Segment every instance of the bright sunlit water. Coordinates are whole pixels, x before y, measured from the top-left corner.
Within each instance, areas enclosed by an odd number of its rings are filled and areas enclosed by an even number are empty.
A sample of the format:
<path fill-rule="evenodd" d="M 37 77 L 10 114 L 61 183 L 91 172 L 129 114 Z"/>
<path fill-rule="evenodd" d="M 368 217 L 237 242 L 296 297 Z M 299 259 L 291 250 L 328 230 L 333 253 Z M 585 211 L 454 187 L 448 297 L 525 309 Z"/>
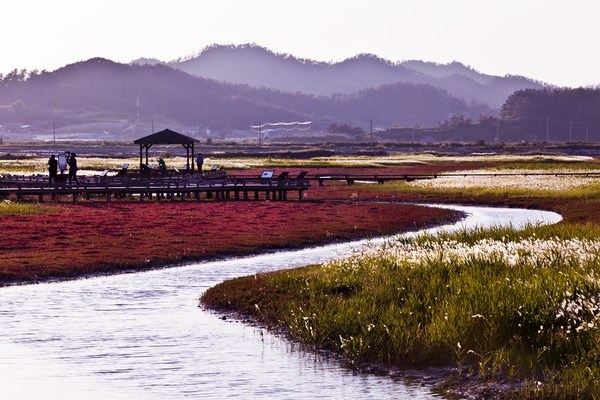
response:
<path fill-rule="evenodd" d="M 311 399 L 432 398 L 440 397 L 427 387 L 408 383 L 394 376 L 359 373 L 345 367 L 334 359 L 302 351 L 299 347 L 261 329 L 230 320 L 222 320 L 219 316 L 198 307 L 198 297 L 208 288 L 228 278 L 321 262 L 350 248 L 345 244 L 221 261 L 201 263 L 147 272 L 100 277 L 64 282 L 0 288 L 0 399 L 108 399 L 249 398 Z M 557 214 L 528 210 L 458 207 L 451 206 L 468 212 L 470 217 L 449 228 L 506 224 L 520 226 L 527 222 L 555 223 L 561 219 Z"/>

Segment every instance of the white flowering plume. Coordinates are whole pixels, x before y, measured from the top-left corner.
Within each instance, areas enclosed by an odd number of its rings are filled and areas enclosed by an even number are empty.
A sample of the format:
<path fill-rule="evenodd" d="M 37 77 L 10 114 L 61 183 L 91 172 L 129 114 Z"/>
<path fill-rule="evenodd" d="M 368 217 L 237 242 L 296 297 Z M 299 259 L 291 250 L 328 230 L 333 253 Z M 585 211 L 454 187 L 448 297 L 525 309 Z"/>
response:
<path fill-rule="evenodd" d="M 385 258 L 399 264 L 406 263 L 415 265 L 427 260 L 438 260 L 444 262 L 466 262 L 476 260 L 493 260 L 502 262 L 509 266 L 514 266 L 518 264 L 528 264 L 538 267 L 549 267 L 558 259 L 579 263 L 585 263 L 600 257 L 600 241 L 575 238 L 567 240 L 557 238 L 551 239 L 525 238 L 518 241 L 487 239 L 482 239 L 472 244 L 465 243 L 454 240 L 417 242 L 419 241 L 389 241 L 380 246 L 365 246 L 354 254 L 355 262 L 367 258 Z M 339 259 L 332 262 L 345 263 L 352 260 Z"/>
<path fill-rule="evenodd" d="M 556 317 L 557 322 L 561 323 L 560 328 L 567 334 L 574 332 L 578 333 L 589 330 L 593 328 L 597 328 L 600 320 L 600 294 L 592 295 L 587 295 L 583 293 L 579 293 L 573 294 L 567 291 L 565 294 L 565 298 L 560 305 Z"/>
<path fill-rule="evenodd" d="M 513 169 L 509 170 L 481 170 L 459 171 L 455 172 L 450 175 L 439 175 L 436 179 L 428 180 L 418 180 L 408 183 L 412 187 L 454 189 L 470 189 L 479 188 L 513 190 L 520 190 L 559 191 L 593 187 L 600 185 L 600 170 L 588 170 L 581 172 L 565 169 L 539 170 Z"/>
<path fill-rule="evenodd" d="M 341 257 L 331 261 L 328 265 L 333 268 L 340 268 L 350 273 L 354 270 L 378 268 L 381 264 L 375 260 L 385 260 L 394 265 L 404 265 L 408 268 L 417 268 L 430 262 L 435 262 L 465 264 L 481 262 L 494 262 L 503 263 L 508 268 L 518 266 L 529 266 L 535 268 L 552 268 L 558 265 L 571 265 L 578 271 L 575 285 L 578 289 L 576 294 L 565 291 L 562 302 L 556 304 L 556 310 L 553 326 L 563 334 L 572 335 L 600 327 L 600 280 L 586 266 L 596 265 L 600 259 L 600 240 L 590 240 L 578 238 L 566 239 L 555 238 L 545 239 L 531 237 L 512 240 L 505 238 L 501 240 L 485 238 L 470 244 L 452 240 L 389 240 L 380 245 L 368 245 L 355 251 L 353 255 L 347 258 Z"/>

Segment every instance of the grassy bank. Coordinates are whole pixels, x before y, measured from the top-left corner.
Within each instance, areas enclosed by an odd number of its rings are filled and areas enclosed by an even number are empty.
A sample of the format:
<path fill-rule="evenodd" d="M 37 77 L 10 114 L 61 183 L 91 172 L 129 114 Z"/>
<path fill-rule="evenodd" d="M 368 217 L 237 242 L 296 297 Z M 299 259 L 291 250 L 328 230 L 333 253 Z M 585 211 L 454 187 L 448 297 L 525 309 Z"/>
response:
<path fill-rule="evenodd" d="M 201 299 L 210 307 L 249 314 L 274 328 L 283 329 L 293 338 L 319 349 L 328 349 L 342 354 L 355 363 L 382 363 L 393 368 L 440 366 L 456 366 L 453 378 L 457 382 L 475 377 L 486 382 L 509 380 L 526 397 L 596 398 L 600 393 L 598 381 L 600 350 L 598 319 L 600 315 L 600 282 L 597 275 L 600 259 L 599 228 L 572 228 L 562 227 L 529 228 L 519 233 L 510 228 L 463 232 L 435 237 L 423 236 L 416 239 L 393 238 L 381 246 L 367 247 L 352 256 L 322 265 L 237 279 L 208 290 Z"/>
<path fill-rule="evenodd" d="M 341 186 L 322 194 L 343 197 L 356 193 L 357 198 L 375 196 L 380 199 L 470 203 L 546 209 L 561 213 L 565 219 L 555 226 L 533 227 L 517 232 L 513 229 L 493 229 L 414 239 L 392 238 L 382 246 L 366 248 L 351 257 L 320 265 L 235 279 L 208 290 L 201 299 L 208 307 L 250 315 L 271 328 L 285 331 L 291 337 L 319 349 L 326 349 L 342 354 L 355 364 L 374 363 L 396 368 L 447 367 L 446 383 L 453 389 L 472 385 L 497 397 L 538 398 L 599 398 L 600 327 L 600 281 L 598 275 L 600 257 L 598 180 L 589 177 L 581 182 L 561 182 L 553 176 L 543 187 L 522 186 L 523 174 L 513 185 L 486 177 L 462 186 L 437 184 L 436 180 L 430 181 L 431 186 L 406 183 L 375 185 Z M 565 163 L 544 168 L 545 172 L 565 168 L 570 171 L 592 170 L 598 166 L 593 162 L 586 165 Z M 521 163 L 504 168 L 519 173 L 523 167 Z"/>

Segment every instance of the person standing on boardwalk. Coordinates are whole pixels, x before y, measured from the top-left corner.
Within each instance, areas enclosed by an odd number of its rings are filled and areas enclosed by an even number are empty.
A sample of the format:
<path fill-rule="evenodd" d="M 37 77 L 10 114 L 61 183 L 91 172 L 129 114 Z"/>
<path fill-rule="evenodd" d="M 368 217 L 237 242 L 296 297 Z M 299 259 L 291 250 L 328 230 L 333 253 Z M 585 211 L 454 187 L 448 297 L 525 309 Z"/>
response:
<path fill-rule="evenodd" d="M 158 161 L 161 174 L 166 174 L 166 164 L 162 157 L 159 157 Z"/>
<path fill-rule="evenodd" d="M 197 160 L 196 159 L 198 171 L 200 173 L 202 172 L 202 168 L 204 160 L 204 159 L 201 153 L 198 153 Z"/>
<path fill-rule="evenodd" d="M 69 184 L 71 185 L 74 179 L 78 186 L 80 184 L 76 175 L 78 169 L 77 164 L 76 155 L 75 153 L 71 153 L 68 159 L 69 171 L 68 176 L 69 174 Z"/>
<path fill-rule="evenodd" d="M 48 161 L 49 179 L 49 183 L 55 182 L 56 183 L 57 174 L 58 170 L 58 160 L 56 159 L 54 154 L 52 154 Z"/>

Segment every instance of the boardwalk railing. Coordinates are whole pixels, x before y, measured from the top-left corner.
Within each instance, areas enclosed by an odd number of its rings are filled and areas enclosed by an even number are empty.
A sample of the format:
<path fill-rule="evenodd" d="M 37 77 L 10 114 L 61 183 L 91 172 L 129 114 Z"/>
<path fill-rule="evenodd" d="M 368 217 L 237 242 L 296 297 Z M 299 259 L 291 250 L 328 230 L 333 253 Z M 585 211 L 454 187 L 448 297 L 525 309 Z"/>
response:
<path fill-rule="evenodd" d="M 470 176 L 487 177 L 518 176 L 534 176 L 577 177 L 600 178 L 600 173 L 596 172 L 571 172 L 553 173 L 555 172 L 543 173 L 536 172 L 534 173 L 501 173 L 493 172 L 487 173 L 484 172 L 480 173 L 456 173 L 422 174 L 335 174 L 308 176 L 309 179 L 318 181 L 321 187 L 325 181 L 346 181 L 349 186 L 357 182 L 376 182 L 380 184 L 391 181 L 401 181 L 403 180 L 408 182 L 417 180 L 434 179 L 438 177 L 466 177 Z"/>
<path fill-rule="evenodd" d="M 201 198 L 212 199 L 260 200 L 288 200 L 288 192 L 298 192 L 298 199 L 302 199 L 304 191 L 309 190 L 311 180 L 292 178 L 281 180 L 266 180 L 252 177 L 240 178 L 231 178 L 224 175 L 220 176 L 212 175 L 189 174 L 180 176 L 162 176 L 109 177 L 105 176 L 87 177 L 78 177 L 80 183 L 70 185 L 67 179 L 61 179 L 57 182 L 49 183 L 48 176 L 41 175 L 31 176 L 25 176 L 5 175 L 0 178 L 0 197 L 7 198 L 13 195 L 19 198 L 36 195 L 41 203 L 47 197 L 55 199 L 59 196 L 72 196 L 75 203 L 82 196 L 90 200 L 92 196 L 105 197 L 108 202 L 115 198 L 122 198 L 126 196 L 139 196 L 140 201 L 154 198 L 161 199 L 166 198 L 174 201 L 176 197 L 182 200 L 193 198 L 199 201 Z"/>
<path fill-rule="evenodd" d="M 46 197 L 54 199 L 58 196 L 72 196 L 75 202 L 81 195 L 88 199 L 94 196 L 104 196 L 108 202 L 115 197 L 120 198 L 127 196 L 139 196 L 141 201 L 155 197 L 159 199 L 167 198 L 173 200 L 177 197 L 183 200 L 187 198 L 225 199 L 246 200 L 250 199 L 287 200 L 290 192 L 298 192 L 298 199 L 302 199 L 304 191 L 309 189 L 311 180 L 323 185 L 325 181 L 346 181 L 349 186 L 357 182 L 375 182 L 382 184 L 389 181 L 431 179 L 444 176 L 557 176 L 600 178 L 599 172 L 529 173 L 450 173 L 428 174 L 347 174 L 311 175 L 304 171 L 292 178 L 286 171 L 277 177 L 263 178 L 265 176 L 213 174 L 215 173 L 170 175 L 152 175 L 134 174 L 122 176 L 112 176 L 78 177 L 80 185 L 68 185 L 66 175 L 59 176 L 58 182 L 48 183 L 48 175 L 4 175 L 0 177 L 0 198 L 7 198 L 14 194 L 19 198 L 26 196 L 37 196 L 40 202 Z"/>

